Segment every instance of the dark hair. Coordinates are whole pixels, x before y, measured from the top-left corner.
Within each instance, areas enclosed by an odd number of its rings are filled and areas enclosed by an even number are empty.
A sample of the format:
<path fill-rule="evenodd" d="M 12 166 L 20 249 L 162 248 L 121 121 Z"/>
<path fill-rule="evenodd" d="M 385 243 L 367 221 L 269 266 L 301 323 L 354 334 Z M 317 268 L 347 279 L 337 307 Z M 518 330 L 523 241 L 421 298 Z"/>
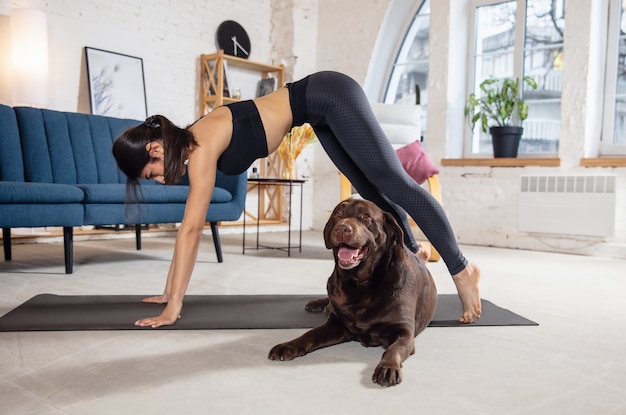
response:
<path fill-rule="evenodd" d="M 148 143 L 157 141 L 162 143 L 164 151 L 164 180 L 166 184 L 175 184 L 181 180 L 183 165 L 189 149 L 198 145 L 193 135 L 189 130 L 178 127 L 165 117 L 161 115 L 154 115 L 147 118 L 144 123 L 128 129 L 115 139 L 112 150 L 114 156 L 120 169 L 127 177 L 127 196 L 131 196 L 133 200 L 138 201 L 138 193 L 139 181 L 141 172 L 151 159 L 146 147 Z"/>

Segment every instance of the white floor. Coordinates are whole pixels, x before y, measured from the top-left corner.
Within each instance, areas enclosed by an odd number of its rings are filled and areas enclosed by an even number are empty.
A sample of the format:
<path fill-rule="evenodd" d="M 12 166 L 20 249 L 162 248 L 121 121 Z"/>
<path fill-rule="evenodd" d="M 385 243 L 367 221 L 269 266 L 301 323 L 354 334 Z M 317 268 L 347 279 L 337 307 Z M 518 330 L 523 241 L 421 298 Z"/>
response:
<path fill-rule="evenodd" d="M 626 260 L 600 258 L 467 246 L 463 250 L 468 258 L 481 264 L 483 270 L 482 297 L 540 323 L 538 327 L 491 327 L 429 328 L 417 338 L 417 352 L 404 363 L 404 382 L 399 386 L 385 389 L 371 383 L 370 377 L 383 350 L 350 343 L 321 350 L 291 362 L 267 361 L 267 352 L 275 344 L 298 336 L 303 330 L 58 332 L 0 333 L 0 414 L 363 414 L 626 414 Z M 36 294 L 150 294 L 162 291 L 173 245 L 173 237 L 145 238 L 143 251 L 135 251 L 133 239 L 76 242 L 74 275 L 64 275 L 61 244 L 13 245 L 13 262 L 0 262 L 0 316 Z M 267 250 L 241 252 L 241 235 L 223 235 L 225 261 L 217 264 L 210 236 L 205 237 L 189 294 L 313 294 L 322 293 L 333 263 L 319 233 L 306 232 L 303 250 L 289 258 L 282 252 Z M 440 293 L 451 293 L 455 290 L 442 262 L 429 264 Z M 286 234 L 270 234 L 262 238 L 284 239 Z"/>

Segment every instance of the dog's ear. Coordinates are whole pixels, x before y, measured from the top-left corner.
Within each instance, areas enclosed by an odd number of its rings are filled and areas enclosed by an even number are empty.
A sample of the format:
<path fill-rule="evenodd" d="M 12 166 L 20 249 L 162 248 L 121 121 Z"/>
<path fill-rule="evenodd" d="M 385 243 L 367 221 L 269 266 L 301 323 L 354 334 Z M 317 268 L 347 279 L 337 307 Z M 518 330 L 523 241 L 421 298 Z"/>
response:
<path fill-rule="evenodd" d="M 325 226 L 323 233 L 326 248 L 331 250 L 330 239 L 330 238 L 332 230 L 334 223 L 334 215 L 331 215 Z"/>
<path fill-rule="evenodd" d="M 387 212 L 383 212 L 384 221 L 384 225 L 387 235 L 388 242 L 389 246 L 394 246 L 398 244 L 403 244 L 404 238 L 404 233 L 402 229 L 397 222 L 393 215 Z"/>
<path fill-rule="evenodd" d="M 325 226 L 323 233 L 326 248 L 331 249 L 332 247 L 330 242 L 331 238 L 331 234 L 334 226 L 339 218 L 341 218 L 343 214 L 343 209 L 347 201 L 342 201 L 334 208 Z"/>
<path fill-rule="evenodd" d="M 328 219 L 327 223 L 326 221 L 326 226 L 324 226 L 324 242 L 326 245 L 326 249 L 329 249 L 333 247 L 331 246 L 330 245 L 330 235 L 333 230 L 333 226 L 335 226 L 335 217 L 337 209 L 338 208 L 335 208 Z"/>

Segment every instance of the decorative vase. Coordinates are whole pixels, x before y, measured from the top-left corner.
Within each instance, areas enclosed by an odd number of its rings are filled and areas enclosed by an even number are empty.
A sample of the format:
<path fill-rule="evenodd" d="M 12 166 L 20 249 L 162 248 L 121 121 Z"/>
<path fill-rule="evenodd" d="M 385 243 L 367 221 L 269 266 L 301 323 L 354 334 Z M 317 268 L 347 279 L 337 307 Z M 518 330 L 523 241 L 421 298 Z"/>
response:
<path fill-rule="evenodd" d="M 308 122 L 300 126 L 294 127 L 286 134 L 276 152 L 281 161 L 280 172 L 281 179 L 292 180 L 297 180 L 296 165 L 296 160 L 306 145 L 312 142 L 316 139 L 313 129 Z"/>
<path fill-rule="evenodd" d="M 489 131 L 492 137 L 493 152 L 495 158 L 516 158 L 518 153 L 518 149 L 523 132 L 523 128 L 516 126 L 503 126 L 499 127 L 491 127 Z"/>
<path fill-rule="evenodd" d="M 293 180 L 297 179 L 296 168 L 296 163 L 294 158 L 290 157 L 281 158 L 281 179 L 289 180 Z"/>

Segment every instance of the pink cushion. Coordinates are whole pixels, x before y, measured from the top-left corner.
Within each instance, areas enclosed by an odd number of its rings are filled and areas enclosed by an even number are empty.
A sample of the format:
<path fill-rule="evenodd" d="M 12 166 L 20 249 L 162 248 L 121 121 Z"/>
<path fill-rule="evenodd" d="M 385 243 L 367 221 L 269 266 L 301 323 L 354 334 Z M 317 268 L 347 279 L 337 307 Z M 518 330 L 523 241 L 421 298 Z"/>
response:
<path fill-rule="evenodd" d="M 427 156 L 419 140 L 396 150 L 397 155 L 407 173 L 419 184 L 421 184 L 433 175 L 440 172 Z"/>

